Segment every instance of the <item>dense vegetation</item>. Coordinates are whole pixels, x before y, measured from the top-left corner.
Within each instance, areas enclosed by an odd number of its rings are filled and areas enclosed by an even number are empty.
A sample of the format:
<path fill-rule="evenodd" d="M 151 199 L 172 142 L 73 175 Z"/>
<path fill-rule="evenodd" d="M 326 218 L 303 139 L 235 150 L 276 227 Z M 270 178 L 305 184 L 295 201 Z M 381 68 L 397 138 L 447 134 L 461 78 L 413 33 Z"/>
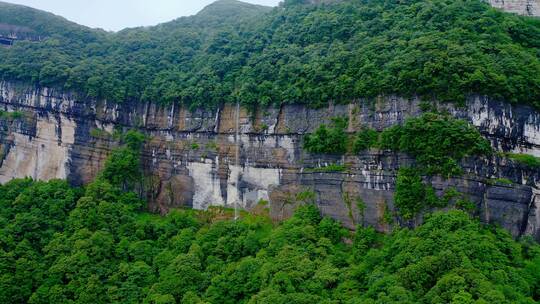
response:
<path fill-rule="evenodd" d="M 332 120 L 332 125 L 328 126 L 324 124 L 320 125 L 318 129 L 312 134 L 307 134 L 304 139 L 304 149 L 311 153 L 328 154 L 343 154 L 347 152 L 348 143 L 349 139 L 346 130 L 348 122 L 345 118 L 337 117 Z"/>
<path fill-rule="evenodd" d="M 476 128 L 467 122 L 444 113 L 434 113 L 430 112 L 417 117 L 408 118 L 403 125 L 397 125 L 379 132 L 369 128 L 364 128 L 353 135 L 347 133 L 346 129 L 348 125 L 347 120 L 339 117 L 334 119 L 330 127 L 323 124 L 311 134 L 306 134 L 303 148 L 310 153 L 342 154 L 347 153 L 358 153 L 372 147 L 408 153 L 416 159 L 419 169 L 425 174 L 459 175 L 461 173 L 459 163 L 464 157 L 478 155 L 489 155 L 492 151 L 489 141 L 484 138 Z M 535 157 L 520 156 L 513 154 L 513 158 L 531 166 L 535 164 Z"/>
<path fill-rule="evenodd" d="M 408 119 L 403 126 L 395 126 L 383 131 L 380 146 L 384 148 L 405 152 L 414 157 L 427 174 L 457 175 L 461 172 L 458 162 L 466 156 L 479 155 L 489 155 L 492 151 L 489 141 L 484 138 L 477 129 L 466 121 L 454 118 L 450 115 L 431 113 L 427 113 L 422 116 Z"/>
<path fill-rule="evenodd" d="M 485 139 L 475 127 L 463 120 L 455 118 L 445 113 L 437 113 L 429 112 L 417 117 L 412 117 L 406 120 L 404 124 L 391 127 L 379 132 L 369 128 L 363 128 L 355 134 L 346 133 L 347 120 L 342 118 L 334 118 L 331 126 L 321 125 L 314 133 L 306 135 L 304 142 L 304 149 L 311 153 L 341 154 L 348 153 L 358 153 L 370 148 L 386 149 L 406 153 L 415 159 L 413 166 L 400 168 L 397 175 L 394 199 L 396 210 L 401 219 L 408 221 L 414 220 L 426 210 L 446 206 L 451 203 L 460 209 L 469 210 L 472 204 L 466 199 L 455 199 L 459 194 L 441 198 L 437 197 L 433 188 L 422 180 L 426 176 L 439 175 L 443 177 L 458 176 L 463 172 L 459 163 L 463 158 L 471 156 L 487 156 L 493 153 L 489 141 Z M 531 167 L 539 166 L 538 158 L 528 155 L 508 154 L 509 158 Z M 307 169 L 307 172 L 345 172 L 348 166 L 340 164 L 332 164 L 325 167 Z"/>
<path fill-rule="evenodd" d="M 433 214 L 417 230 L 399 229 L 387 236 L 379 235 L 371 228 L 361 228 L 353 235 L 331 219 L 320 217 L 318 209 L 310 204 L 299 209 L 294 217 L 276 226 L 263 216 L 245 215 L 241 221 L 219 220 L 213 212 L 175 211 L 163 218 L 140 211 L 143 204 L 134 193 L 123 191 L 102 178 L 83 189 L 72 189 L 64 181 L 40 182 L 16 180 L 0 187 L 0 303 L 7 303 L 339 303 L 534 303 L 540 299 L 540 247 L 528 241 L 515 242 L 508 233 L 496 228 L 483 226 L 460 210 Z M 343 242 L 350 237 L 353 242 Z"/>
<path fill-rule="evenodd" d="M 29 179 L 15 180 L 0 186 L 0 303 L 252 303 L 284 304 L 295 303 L 533 303 L 540 300 L 540 248 L 534 241 L 526 239 L 517 242 L 506 232 L 496 227 L 484 226 L 464 212 L 457 210 L 427 215 L 424 224 L 414 230 L 399 228 L 387 235 L 377 234 L 373 228 L 358 227 L 355 233 L 346 230 L 334 220 L 322 217 L 313 202 L 314 197 L 311 191 L 300 192 L 295 199 L 303 204 L 292 218 L 282 223 L 273 223 L 264 213 L 252 214 L 244 213 L 241 220 L 232 222 L 232 212 L 220 209 L 206 211 L 176 210 L 164 217 L 145 212 L 144 203 L 134 191 L 140 178 L 138 152 L 145 138 L 131 130 L 121 137 L 124 145 L 113 152 L 100 176 L 84 189 L 72 188 L 65 181 L 36 182 Z M 397 187 L 406 186 L 400 206 L 403 218 L 413 217 L 403 212 L 421 210 L 422 206 L 433 203 L 433 195 L 414 169 L 402 169 Z M 455 191 L 444 195 L 450 198 L 457 195 Z"/>
<path fill-rule="evenodd" d="M 0 48 L 0 75 L 3 79 L 29 81 L 42 85 L 76 90 L 86 96 L 116 101 L 133 100 L 151 100 L 163 102 L 180 102 L 193 106 L 213 107 L 223 102 L 239 101 L 251 106 L 298 102 L 319 105 L 331 100 L 344 101 L 360 97 L 372 97 L 381 94 L 418 95 L 442 100 L 461 101 L 469 94 L 476 93 L 537 106 L 540 99 L 540 20 L 503 13 L 478 0 L 363 0 L 329 1 L 320 5 L 304 4 L 304 0 L 289 0 L 274 10 L 227 0 L 222 0 L 195 16 L 148 28 L 129 29 L 116 33 L 107 33 L 78 26 L 56 17 L 32 10 L 0 3 L 0 22 L 26 27 L 31 31 L 49 38 L 40 42 L 18 41 L 12 48 Z"/>
<path fill-rule="evenodd" d="M 441 198 L 423 180 L 425 174 L 457 175 L 462 157 L 491 153 L 489 145 L 471 125 L 443 114 L 428 113 L 382 132 L 364 129 L 356 134 L 347 134 L 347 120 L 338 118 L 305 137 L 305 148 L 312 153 L 355 153 L 374 147 L 405 152 L 416 158 L 416 167 L 400 169 L 397 177 L 395 204 L 399 218 L 410 222 L 425 210 L 451 204 L 456 210 L 427 214 L 423 225 L 414 229 L 398 228 L 388 235 L 377 234 L 373 228 L 360 227 L 353 233 L 331 219 L 321 217 L 310 191 L 301 192 L 293 199 L 302 205 L 291 219 L 275 224 L 264 214 L 243 214 L 241 221 L 232 221 L 230 211 L 222 209 L 204 211 L 176 210 L 163 217 L 148 213 L 137 191 L 141 189 L 140 151 L 146 137 L 132 130 L 118 137 L 124 145 L 113 151 L 96 180 L 83 188 L 73 188 L 64 181 L 37 182 L 29 179 L 15 180 L 0 186 L 0 303 L 187 303 L 249 303 L 253 304 L 318 303 L 412 303 L 537 303 L 540 299 L 540 246 L 527 238 L 516 241 L 500 228 L 482 225 L 465 211 L 471 204 L 455 189 L 447 189 Z M 540 106 L 539 22 L 502 13 L 477 0 L 353 0 L 321 5 L 306 5 L 303 0 L 288 0 L 275 10 L 228 1 L 219 2 L 197 15 L 150 28 L 132 29 L 113 34 L 84 28 L 57 17 L 21 7 L 0 3 L 0 34 L 8 22 L 29 37 L 49 37 L 39 42 L 19 41 L 12 48 L 0 48 L 0 76 L 6 79 L 36 82 L 41 85 L 74 89 L 90 97 L 116 100 L 154 100 L 212 107 L 222 102 L 239 100 L 253 106 L 284 102 L 320 103 L 391 93 L 461 100 L 469 93 L 479 93 Z M 510 159 L 531 166 L 538 166 L 538 159 L 511 153 Z M 333 164 L 313 172 L 346 171 L 346 165 Z M 386 223 L 392 223 L 394 214 L 384 213 Z"/>
<path fill-rule="evenodd" d="M 419 171 L 413 168 L 400 168 L 397 176 L 395 194 L 394 199 L 396 208 L 402 218 L 406 220 L 414 219 L 417 215 L 427 207 L 437 207 L 440 199 L 437 197 L 433 188 L 425 184 Z M 445 207 L 442 203 L 440 207 Z"/>
<path fill-rule="evenodd" d="M 540 168 L 540 157 L 536 157 L 532 155 L 526 154 L 506 153 L 505 156 L 523 165 L 533 168 Z"/>
<path fill-rule="evenodd" d="M 379 140 L 379 133 L 371 128 L 364 128 L 358 132 L 355 137 L 353 143 L 353 152 L 358 153 L 367 149 L 378 146 Z"/>

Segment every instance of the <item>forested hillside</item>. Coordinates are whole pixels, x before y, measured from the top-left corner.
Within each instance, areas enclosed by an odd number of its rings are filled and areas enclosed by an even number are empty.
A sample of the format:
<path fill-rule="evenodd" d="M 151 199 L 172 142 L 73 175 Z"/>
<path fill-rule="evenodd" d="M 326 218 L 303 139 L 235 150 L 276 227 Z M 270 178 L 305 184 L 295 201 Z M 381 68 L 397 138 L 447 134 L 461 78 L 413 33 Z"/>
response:
<path fill-rule="evenodd" d="M 459 102 L 471 94 L 482 94 L 516 103 L 526 103 L 539 107 L 540 93 L 540 20 L 516 16 L 492 8 L 482 0 L 362 0 L 330 1 L 320 4 L 305 4 L 309 1 L 287 0 L 280 7 L 272 9 L 229 0 L 222 0 L 208 7 L 196 16 L 186 17 L 153 27 L 124 30 L 118 33 L 106 33 L 74 25 L 62 19 L 22 7 L 0 4 L 0 22 L 28 27 L 50 37 L 40 42 L 17 41 L 13 47 L 0 48 L 0 78 L 74 90 L 85 96 L 121 102 L 125 100 L 147 100 L 165 103 L 180 102 L 193 107 L 214 107 L 221 103 L 238 101 L 250 106 L 301 102 L 316 106 L 331 101 L 348 101 L 354 98 L 373 97 L 381 94 L 418 95 L 424 98 Z"/>
<path fill-rule="evenodd" d="M 81 43 L 88 43 L 96 40 L 99 35 L 104 33 L 97 30 L 93 30 L 69 21 L 64 18 L 32 8 L 23 6 L 0 2 L 0 35 L 4 35 L 17 34 L 20 38 L 35 37 L 41 37 L 43 38 L 55 36 L 60 36 L 72 39 Z"/>
<path fill-rule="evenodd" d="M 135 110 L 89 102 L 83 99 L 105 99 L 137 108 L 137 102 L 181 103 L 189 107 L 215 108 L 224 103 L 237 101 L 250 108 L 299 102 L 315 107 L 328 103 L 393 94 L 460 103 L 469 95 L 478 94 L 540 108 L 540 19 L 521 17 L 497 10 L 480 0 L 285 0 L 277 9 L 229 0 L 220 0 L 198 14 L 151 27 L 128 29 L 115 33 L 80 26 L 60 17 L 25 7 L 0 2 L 0 36 L 20 33 L 12 46 L 0 46 L 0 80 L 6 81 L 0 100 L 5 110 L 0 112 L 0 168 L 9 169 L 4 180 L 42 170 L 71 179 L 69 166 L 94 173 L 77 188 L 62 180 L 15 179 L 0 186 L 0 303 L 55 303 L 248 304 L 540 303 L 540 246 L 536 241 L 538 172 L 538 121 L 530 107 L 512 107 L 502 103 L 489 107 L 478 97 L 477 112 L 401 99 L 391 104 L 383 97 L 377 103 L 330 106 L 341 110 L 259 109 L 259 122 L 244 125 L 238 160 L 234 162 L 233 106 L 194 115 L 148 104 Z M 219 206 L 197 211 L 178 206 L 195 206 L 196 195 L 200 209 L 241 198 L 239 189 L 257 197 L 234 221 L 234 211 Z M 154 198 L 158 195 L 183 199 L 164 203 L 163 216 L 150 213 L 145 197 Z M 335 218 L 350 218 L 350 229 L 321 213 L 333 208 L 342 208 Z M 48 90 L 33 90 L 32 85 L 68 90 L 75 95 L 44 96 Z M 507 223 L 516 236 L 492 223 Z M 271 218 L 271 207 L 280 208 L 281 217 Z M 205 187 L 217 189 L 218 195 L 202 193 Z M 241 180 L 241 174 L 259 177 Z M 283 200 L 273 206 L 274 195 Z"/>
<path fill-rule="evenodd" d="M 206 211 L 176 210 L 164 217 L 144 212 L 144 204 L 133 191 L 141 180 L 139 151 L 145 138 L 138 133 L 131 131 L 123 136 L 124 145 L 113 152 L 100 176 L 84 189 L 73 188 L 63 181 L 38 182 L 28 179 L 12 181 L 0 187 L 0 303 L 9 303 L 257 303 L 280 304 L 303 303 L 534 303 L 540 299 L 540 247 L 531 239 L 514 240 L 507 232 L 495 227 L 483 225 L 463 211 L 456 210 L 428 215 L 423 225 L 413 230 L 403 228 L 386 235 L 377 234 L 374 229 L 359 226 L 356 232 L 345 231 L 337 221 L 321 217 L 309 194 L 302 195 L 303 204 L 292 218 L 282 223 L 271 223 L 263 208 L 254 214 L 243 213 L 240 221 L 232 221 L 232 211 L 217 208 Z"/>

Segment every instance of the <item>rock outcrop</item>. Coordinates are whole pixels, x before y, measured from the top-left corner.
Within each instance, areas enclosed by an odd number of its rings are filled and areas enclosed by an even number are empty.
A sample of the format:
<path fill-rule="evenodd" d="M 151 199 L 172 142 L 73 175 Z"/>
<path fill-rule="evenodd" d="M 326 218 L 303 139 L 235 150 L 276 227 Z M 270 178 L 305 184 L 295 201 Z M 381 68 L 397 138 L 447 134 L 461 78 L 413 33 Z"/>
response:
<path fill-rule="evenodd" d="M 393 194 L 398 167 L 415 161 L 406 155 L 385 151 L 373 150 L 353 156 L 312 155 L 302 150 L 302 137 L 337 115 L 349 117 L 349 131 L 355 132 L 365 125 L 380 130 L 403 122 L 407 117 L 421 115 L 420 100 L 388 97 L 371 100 L 358 100 L 346 105 L 333 105 L 320 109 L 313 109 L 300 105 L 285 105 L 280 108 L 261 109 L 252 114 L 243 108 L 240 112 L 240 158 L 237 166 L 235 156 L 236 108 L 227 104 L 215 111 L 203 110 L 190 111 L 178 105 L 160 106 L 153 103 L 125 103 L 119 104 L 83 99 L 72 93 L 2 81 L 0 85 L 0 106 L 12 115 L 3 114 L 0 120 L 0 183 L 14 178 L 29 176 L 38 179 L 66 178 L 78 186 L 90 182 L 101 169 L 108 154 L 117 144 L 112 134 L 118 129 L 136 128 L 149 136 L 143 154 L 145 176 L 144 189 L 153 211 L 164 213 L 172 208 L 183 207 L 203 209 L 212 205 L 232 207 L 237 201 L 246 210 L 265 203 L 275 219 L 287 217 L 295 207 L 293 201 L 299 194 L 308 190 L 314 192 L 316 201 L 323 213 L 339 220 L 351 228 L 357 225 L 372 225 L 382 231 L 389 230 L 395 222 L 387 220 L 394 211 Z M 540 171 L 495 155 L 489 159 L 469 158 L 462 162 L 465 174 L 460 177 L 446 179 L 435 177 L 427 179 L 440 195 L 451 186 L 476 205 L 476 215 L 486 222 L 501 224 L 516 236 L 527 234 L 540 238 L 540 219 L 539 206 Z M 463 108 L 447 104 L 437 104 L 455 116 L 470 121 L 490 140 L 496 149 L 540 156 L 540 114 L 528 106 L 515 106 L 478 96 L 469 100 Z M 344 172 L 322 172 L 313 169 L 336 163 L 348 166 Z M 512 184 L 496 182 L 500 178 L 511 180 Z"/>
<path fill-rule="evenodd" d="M 529 16 L 540 16 L 540 0 L 489 0 L 489 3 L 494 7 L 499 8 L 508 12 L 515 13 L 522 15 Z"/>

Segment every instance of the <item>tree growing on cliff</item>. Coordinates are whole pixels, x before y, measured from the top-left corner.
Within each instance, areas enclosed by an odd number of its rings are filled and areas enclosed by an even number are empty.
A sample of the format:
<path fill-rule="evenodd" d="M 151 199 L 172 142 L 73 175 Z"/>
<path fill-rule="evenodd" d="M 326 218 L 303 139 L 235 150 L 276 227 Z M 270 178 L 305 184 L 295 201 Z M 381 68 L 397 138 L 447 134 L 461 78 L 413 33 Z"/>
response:
<path fill-rule="evenodd" d="M 459 163 L 463 158 L 470 156 L 488 156 L 493 152 L 489 141 L 483 137 L 477 129 L 464 120 L 457 119 L 449 115 L 436 113 L 427 113 L 419 117 L 407 119 L 403 126 L 395 126 L 382 131 L 380 146 L 385 149 L 404 152 L 416 158 L 419 168 L 426 174 L 438 174 L 449 176 L 462 174 Z"/>
<path fill-rule="evenodd" d="M 107 181 L 113 185 L 121 188 L 125 190 L 132 189 L 136 184 L 142 180 L 142 176 L 140 156 L 142 146 L 145 140 L 145 136 L 141 133 L 133 130 L 131 130 L 122 136 L 122 141 L 124 146 L 113 150 L 111 154 L 106 161 L 104 168 L 99 177 Z"/>
<path fill-rule="evenodd" d="M 306 135 L 304 139 L 304 149 L 311 153 L 340 154 L 347 152 L 348 137 L 346 130 L 348 122 L 347 119 L 340 117 L 332 118 L 332 124 L 329 128 L 323 123 L 314 133 Z"/>

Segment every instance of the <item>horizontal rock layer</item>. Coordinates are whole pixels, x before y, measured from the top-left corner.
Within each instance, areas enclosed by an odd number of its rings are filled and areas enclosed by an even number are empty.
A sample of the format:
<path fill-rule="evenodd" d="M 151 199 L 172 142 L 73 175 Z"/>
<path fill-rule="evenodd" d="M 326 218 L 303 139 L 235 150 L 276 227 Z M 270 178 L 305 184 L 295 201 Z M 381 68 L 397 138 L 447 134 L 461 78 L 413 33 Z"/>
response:
<path fill-rule="evenodd" d="M 351 228 L 357 225 L 371 225 L 382 231 L 389 230 L 395 222 L 388 220 L 388 214 L 394 214 L 393 195 L 397 169 L 415 161 L 403 154 L 374 150 L 351 156 L 312 155 L 302 150 L 302 137 L 337 116 L 349 117 L 349 131 L 354 132 L 366 126 L 380 130 L 403 122 L 409 117 L 422 114 L 420 100 L 394 97 L 382 97 L 375 100 L 357 100 L 347 105 L 330 105 L 326 108 L 312 109 L 302 105 L 284 105 L 279 108 L 262 109 L 251 113 L 244 109 L 240 111 L 239 158 L 236 162 L 236 108 L 228 104 L 214 111 L 200 109 L 192 112 L 178 105 L 161 106 L 151 103 L 110 103 L 79 98 L 76 94 L 3 81 L 0 85 L 0 106 L 7 112 L 19 112 L 24 115 L 4 115 L 0 122 L 0 183 L 15 178 L 28 176 L 39 179 L 65 178 L 78 185 L 90 182 L 101 169 L 108 154 L 117 144 L 112 135 L 116 129 L 136 128 L 148 135 L 143 154 L 145 176 L 144 189 L 153 211 L 164 213 L 172 208 L 185 207 L 204 209 L 210 206 L 233 206 L 237 204 L 246 209 L 258 208 L 268 203 L 271 215 L 277 219 L 289 216 L 294 208 L 297 195 L 308 190 L 316 194 L 316 201 L 323 213 L 339 220 Z M 470 158 L 462 162 L 465 174 L 460 178 L 443 179 L 438 177 L 426 178 L 440 195 L 453 186 L 477 206 L 476 215 L 485 222 L 501 224 L 516 236 L 526 234 L 540 237 L 540 216 L 537 212 L 540 172 L 494 155 L 489 159 Z M 462 107 L 445 104 L 435 104 L 438 108 L 471 122 L 490 140 L 496 149 L 540 156 L 540 114 L 527 106 L 514 106 L 482 97 L 473 97 Z M 348 165 L 345 172 L 317 172 L 314 168 L 336 163 Z M 513 181 L 511 185 L 494 182 L 498 177 Z"/>
<path fill-rule="evenodd" d="M 536 17 L 540 16 L 540 0 L 489 0 L 489 3 L 494 7 L 499 8 L 508 12 L 515 13 L 522 15 L 531 16 L 536 16 Z"/>

